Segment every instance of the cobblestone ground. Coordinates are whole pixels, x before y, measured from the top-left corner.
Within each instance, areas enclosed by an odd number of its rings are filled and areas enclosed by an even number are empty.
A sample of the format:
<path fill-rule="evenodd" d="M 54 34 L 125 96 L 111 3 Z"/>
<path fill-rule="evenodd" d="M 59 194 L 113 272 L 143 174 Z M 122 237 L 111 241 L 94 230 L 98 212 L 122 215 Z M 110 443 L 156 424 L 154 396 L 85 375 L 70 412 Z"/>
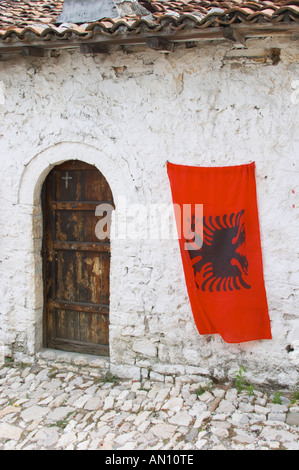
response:
<path fill-rule="evenodd" d="M 197 383 L 170 377 L 165 382 L 121 380 L 108 374 L 100 376 L 96 368 L 57 363 L 38 363 L 31 365 L 6 364 L 0 368 L 0 450 L 139 450 L 299 450 L 299 403 L 295 401 L 296 395 L 277 394 L 274 400 L 283 404 L 273 403 L 273 396 L 265 391 L 252 389 L 240 391 L 231 384 L 219 385 L 213 384 L 205 377 Z"/>

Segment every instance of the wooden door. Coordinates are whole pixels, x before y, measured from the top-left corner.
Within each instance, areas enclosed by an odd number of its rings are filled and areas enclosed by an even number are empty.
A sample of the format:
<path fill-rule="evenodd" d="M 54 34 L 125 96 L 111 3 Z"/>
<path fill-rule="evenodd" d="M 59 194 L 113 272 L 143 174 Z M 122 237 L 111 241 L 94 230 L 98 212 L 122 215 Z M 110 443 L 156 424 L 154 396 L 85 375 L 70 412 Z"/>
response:
<path fill-rule="evenodd" d="M 98 240 L 95 233 L 95 227 L 100 218 L 95 215 L 96 206 L 102 203 L 113 203 L 111 190 L 103 175 L 93 166 L 77 161 L 68 161 L 54 168 L 49 174 L 44 184 L 42 197 L 43 201 L 44 231 L 43 249 L 44 271 L 44 345 L 49 348 L 99 355 L 109 355 L 109 282 L 110 260 L 110 239 Z"/>

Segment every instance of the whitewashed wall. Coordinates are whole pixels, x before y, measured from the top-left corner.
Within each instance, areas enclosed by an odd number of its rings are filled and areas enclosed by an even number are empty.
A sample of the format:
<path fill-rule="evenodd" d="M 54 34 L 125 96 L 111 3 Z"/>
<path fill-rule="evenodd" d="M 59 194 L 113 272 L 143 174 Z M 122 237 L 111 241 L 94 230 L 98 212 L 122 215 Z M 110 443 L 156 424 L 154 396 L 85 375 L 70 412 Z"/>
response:
<path fill-rule="evenodd" d="M 66 51 L 49 59 L 17 58 L 0 62 L 0 138 L 2 183 L 0 187 L 0 339 L 2 359 L 10 355 L 18 360 L 31 359 L 42 346 L 42 290 L 40 189 L 49 170 L 56 164 L 68 159 L 77 158 L 96 165 L 111 185 L 116 204 L 115 222 L 124 210 L 118 200 L 125 197 L 127 204 L 172 204 L 165 164 L 167 160 L 177 163 L 197 165 L 234 165 L 255 161 L 266 289 L 269 303 L 273 340 L 249 342 L 240 345 L 226 344 L 218 335 L 200 336 L 195 327 L 187 295 L 177 240 L 112 240 L 110 337 L 111 347 L 111 371 L 119 376 L 144 377 L 149 373 L 152 378 L 163 380 L 165 375 L 195 376 L 204 373 L 220 379 L 234 376 L 240 365 L 246 366 L 248 380 L 294 386 L 298 380 L 299 360 L 298 264 L 299 150 L 299 65 L 298 42 L 284 43 L 280 62 L 275 66 L 268 60 L 253 58 L 275 44 L 265 41 L 251 41 L 248 53 L 233 51 L 230 45 L 212 45 L 186 49 L 183 45 L 170 55 L 145 50 L 115 51 L 109 56 L 95 56 Z"/>

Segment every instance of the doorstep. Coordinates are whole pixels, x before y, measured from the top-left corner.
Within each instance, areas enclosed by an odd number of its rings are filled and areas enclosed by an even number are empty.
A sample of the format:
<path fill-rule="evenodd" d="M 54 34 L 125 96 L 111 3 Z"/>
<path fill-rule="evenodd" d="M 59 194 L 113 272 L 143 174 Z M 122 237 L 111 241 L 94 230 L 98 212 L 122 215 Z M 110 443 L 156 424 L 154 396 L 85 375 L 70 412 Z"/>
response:
<path fill-rule="evenodd" d="M 36 359 L 38 364 L 43 365 L 45 364 L 49 366 L 50 365 L 53 367 L 60 368 L 67 367 L 71 369 L 73 368 L 76 369 L 77 367 L 90 369 L 96 372 L 105 373 L 109 372 L 110 364 L 109 357 L 90 355 L 86 354 L 82 354 L 74 352 L 67 352 L 59 350 L 49 349 L 43 349 L 36 354 Z"/>

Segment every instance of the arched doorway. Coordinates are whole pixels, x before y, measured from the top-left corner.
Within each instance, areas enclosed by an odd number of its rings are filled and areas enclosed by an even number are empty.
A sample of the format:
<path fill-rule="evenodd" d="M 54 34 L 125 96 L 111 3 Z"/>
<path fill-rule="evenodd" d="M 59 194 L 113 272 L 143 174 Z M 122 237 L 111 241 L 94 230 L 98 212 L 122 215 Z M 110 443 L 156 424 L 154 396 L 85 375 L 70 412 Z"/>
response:
<path fill-rule="evenodd" d="M 99 220 L 95 213 L 96 207 L 103 202 L 113 205 L 112 192 L 104 176 L 93 166 L 77 160 L 71 160 L 54 167 L 45 180 L 42 192 L 43 216 L 43 257 L 44 303 L 43 341 L 46 348 L 109 356 L 109 284 L 110 262 L 110 239 L 99 240 L 96 236 L 96 225 Z"/>

